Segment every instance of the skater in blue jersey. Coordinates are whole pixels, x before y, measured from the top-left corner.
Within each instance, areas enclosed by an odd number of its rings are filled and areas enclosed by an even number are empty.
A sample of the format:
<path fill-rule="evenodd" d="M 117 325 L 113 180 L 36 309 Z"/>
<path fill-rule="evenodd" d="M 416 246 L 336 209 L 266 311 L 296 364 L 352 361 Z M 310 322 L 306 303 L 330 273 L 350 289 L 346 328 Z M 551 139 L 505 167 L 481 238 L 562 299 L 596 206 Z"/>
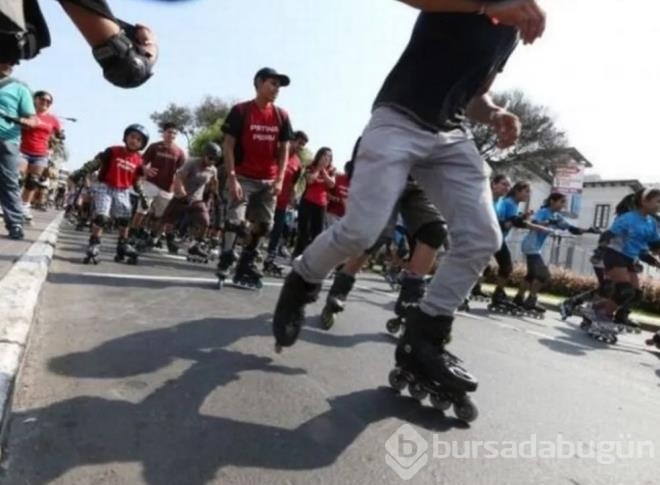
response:
<path fill-rule="evenodd" d="M 517 294 L 514 298 L 513 302 L 534 317 L 542 317 L 546 309 L 537 303 L 537 296 L 539 291 L 550 278 L 550 273 L 542 257 L 542 251 L 550 232 L 564 230 L 576 235 L 580 235 L 586 232 L 598 232 L 591 229 L 581 229 L 569 223 L 561 214 L 566 205 L 566 198 L 564 194 L 558 193 L 552 193 L 544 202 L 539 211 L 532 216 L 531 223 L 542 228 L 533 227 L 522 241 L 522 252 L 526 255 L 527 269 L 527 275 Z M 525 293 L 529 291 L 529 296 L 525 300 Z"/>

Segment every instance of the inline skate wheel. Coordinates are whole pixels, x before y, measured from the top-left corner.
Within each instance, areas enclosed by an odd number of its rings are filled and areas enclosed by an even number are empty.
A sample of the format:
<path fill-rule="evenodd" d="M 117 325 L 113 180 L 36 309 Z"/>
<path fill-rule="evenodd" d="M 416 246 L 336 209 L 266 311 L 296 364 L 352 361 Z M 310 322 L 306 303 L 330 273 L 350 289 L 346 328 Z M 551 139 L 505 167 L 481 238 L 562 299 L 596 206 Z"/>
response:
<path fill-rule="evenodd" d="M 386 328 L 389 333 L 394 334 L 394 335 L 398 333 L 401 327 L 401 326 L 400 322 L 398 318 L 394 318 L 389 320 L 386 322 Z"/>
<path fill-rule="evenodd" d="M 404 375 L 400 369 L 393 369 L 390 373 L 388 378 L 390 386 L 397 392 L 401 392 L 407 385 L 407 381 Z"/>
<path fill-rule="evenodd" d="M 274 347 L 275 353 L 279 354 L 282 353 L 283 347 L 280 345 L 276 343 Z"/>
<path fill-rule="evenodd" d="M 422 387 L 418 382 L 414 382 L 409 384 L 408 389 L 410 396 L 419 401 L 423 401 L 428 395 L 428 394 Z"/>
<path fill-rule="evenodd" d="M 478 410 L 476 406 L 469 397 L 465 396 L 459 401 L 454 404 L 454 412 L 457 418 L 467 423 L 474 421 L 478 416 Z"/>
<path fill-rule="evenodd" d="M 430 394 L 430 401 L 434 408 L 443 411 L 447 411 L 451 406 L 451 402 L 436 394 Z"/>
<path fill-rule="evenodd" d="M 121 262 L 122 260 L 123 262 L 123 258 L 121 256 L 117 255 L 115 255 L 114 260 L 117 263 Z"/>
<path fill-rule="evenodd" d="M 335 321 L 335 317 L 333 313 L 327 306 L 323 308 L 321 315 L 322 329 L 328 330 L 334 325 Z"/>
<path fill-rule="evenodd" d="M 90 263 L 90 259 L 89 257 L 85 257 L 83 260 L 83 264 L 87 265 L 88 264 Z"/>
<path fill-rule="evenodd" d="M 94 265 L 98 265 L 99 263 L 98 259 L 94 258 L 92 261 Z"/>

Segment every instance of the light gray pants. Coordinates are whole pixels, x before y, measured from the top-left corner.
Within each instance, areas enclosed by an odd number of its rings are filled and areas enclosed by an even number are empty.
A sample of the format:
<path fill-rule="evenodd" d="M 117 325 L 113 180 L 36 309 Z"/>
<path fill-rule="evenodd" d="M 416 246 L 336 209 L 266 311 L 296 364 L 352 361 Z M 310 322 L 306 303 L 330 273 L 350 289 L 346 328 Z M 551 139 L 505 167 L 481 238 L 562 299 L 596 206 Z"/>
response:
<path fill-rule="evenodd" d="M 348 258 L 359 255 L 374 244 L 386 224 L 397 201 L 405 188 L 409 172 L 424 189 L 431 202 L 438 208 L 447 221 L 451 243 L 450 249 L 444 256 L 419 307 L 430 315 L 452 315 L 468 294 L 491 257 L 501 246 L 502 236 L 493 207 L 490 189 L 484 163 L 472 140 L 461 131 L 435 134 L 422 129 L 407 116 L 387 107 L 375 109 L 364 132 L 350 186 L 346 216 L 317 237 L 294 264 L 294 269 L 308 282 L 321 282 L 334 267 Z"/>

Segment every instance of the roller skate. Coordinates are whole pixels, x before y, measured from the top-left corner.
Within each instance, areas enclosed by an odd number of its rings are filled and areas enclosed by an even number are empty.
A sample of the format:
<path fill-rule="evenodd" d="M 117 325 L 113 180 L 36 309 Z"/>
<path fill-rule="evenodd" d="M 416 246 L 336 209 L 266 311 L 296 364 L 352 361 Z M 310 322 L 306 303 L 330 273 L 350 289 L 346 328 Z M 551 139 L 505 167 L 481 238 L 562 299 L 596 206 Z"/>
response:
<path fill-rule="evenodd" d="M 169 233 L 167 234 L 166 235 L 166 243 L 167 249 L 169 254 L 174 255 L 178 254 L 179 250 L 179 246 L 176 244 L 175 239 L 175 234 L 173 233 Z"/>
<path fill-rule="evenodd" d="M 559 311 L 562 321 L 565 321 L 568 317 L 573 316 L 574 312 L 575 306 L 571 299 L 567 299 L 562 301 L 559 306 Z"/>
<path fill-rule="evenodd" d="M 388 332 L 394 335 L 398 334 L 401 329 L 405 326 L 405 318 L 407 313 L 410 308 L 416 307 L 425 294 L 426 290 L 426 283 L 424 279 L 407 275 L 404 275 L 401 281 L 401 286 L 394 310 L 396 317 L 391 319 L 386 322 L 386 328 Z"/>
<path fill-rule="evenodd" d="M 355 281 L 355 277 L 342 272 L 337 272 L 327 296 L 326 302 L 321 314 L 321 319 L 322 327 L 327 330 L 331 328 L 335 322 L 335 315 L 344 310 L 346 300 L 354 285 Z"/>
<path fill-rule="evenodd" d="M 653 346 L 654 346 L 658 349 L 660 349 L 660 331 L 657 331 L 652 338 L 645 341 L 646 345 Z"/>
<path fill-rule="evenodd" d="M 487 310 L 496 313 L 508 314 L 514 316 L 518 316 L 522 313 L 519 307 L 508 299 L 502 287 L 496 287 L 491 298 L 491 300 L 487 307 Z"/>
<path fill-rule="evenodd" d="M 214 238 L 210 240 L 208 256 L 209 256 L 209 260 L 213 262 L 219 259 L 220 255 L 220 242 L 218 239 Z"/>
<path fill-rule="evenodd" d="M 619 333 L 627 332 L 628 333 L 634 333 L 638 334 L 641 333 L 641 328 L 640 324 L 634 321 L 629 318 L 630 312 L 628 309 L 619 309 L 614 313 L 613 321 Z"/>
<path fill-rule="evenodd" d="M 405 331 L 400 339 L 395 352 L 396 366 L 389 374 L 389 385 L 398 392 L 407 387 L 411 397 L 420 401 L 429 396 L 433 407 L 444 412 L 453 405 L 454 412 L 457 418 L 467 423 L 475 420 L 478 415 L 478 409 L 467 394 L 476 390 L 478 386 L 477 379 L 461 366 L 462 361 L 447 351 L 445 347 L 449 340 L 453 318 L 445 316 L 433 317 L 414 307 L 408 311 Z"/>
<path fill-rule="evenodd" d="M 263 274 L 258 269 L 255 262 L 257 255 L 257 251 L 244 249 L 237 264 L 233 279 L 233 283 L 237 286 L 244 288 L 256 289 L 260 289 L 264 286 L 262 282 Z"/>
<path fill-rule="evenodd" d="M 283 277 L 283 272 L 284 268 L 275 263 L 275 258 L 274 254 L 270 254 L 263 264 L 263 270 L 264 274 L 274 277 L 279 278 Z"/>
<path fill-rule="evenodd" d="M 305 320 L 305 306 L 310 303 L 315 302 L 318 298 L 321 288 L 320 284 L 307 283 L 303 278 L 294 271 L 291 271 L 285 279 L 275 310 L 273 318 L 273 332 L 275 339 L 275 352 L 280 353 L 284 347 L 289 347 L 294 345 L 297 340 L 302 326 Z"/>
<path fill-rule="evenodd" d="M 137 265 L 139 255 L 136 249 L 125 239 L 119 238 L 117 246 L 117 251 L 114 260 L 117 263 L 125 261 L 128 264 L 133 265 Z"/>
<path fill-rule="evenodd" d="M 519 309 L 523 316 L 539 319 L 544 319 L 545 315 L 546 309 L 537 303 L 537 297 L 529 295 L 527 299 L 523 300 L 521 295 L 517 294 L 512 301 L 515 306 Z"/>
<path fill-rule="evenodd" d="M 203 243 L 198 242 L 192 246 L 188 249 L 187 261 L 197 263 L 202 263 L 207 264 L 209 261 L 209 257 L 207 252 L 205 251 Z"/>
<path fill-rule="evenodd" d="M 580 326 L 589 335 L 597 341 L 609 344 L 614 344 L 618 341 L 617 332 L 617 328 L 611 318 L 592 306 L 591 304 L 585 311 L 583 317 L 583 321 Z"/>
<path fill-rule="evenodd" d="M 386 269 L 383 276 L 386 281 L 390 286 L 393 291 L 399 291 L 400 287 L 400 269 L 392 267 L 387 269 Z"/>
<path fill-rule="evenodd" d="M 488 294 L 483 291 L 480 284 L 476 284 L 473 288 L 470 295 L 470 300 L 479 301 L 485 302 L 490 300 L 491 298 Z"/>
<path fill-rule="evenodd" d="M 100 239 L 96 236 L 90 236 L 89 243 L 83 263 L 86 264 L 92 263 L 96 266 L 99 262 L 100 246 Z"/>
<path fill-rule="evenodd" d="M 148 232 L 141 228 L 134 231 L 133 235 L 130 239 L 133 246 L 140 254 L 150 248 L 150 238 Z"/>
<path fill-rule="evenodd" d="M 221 253 L 219 259 L 216 272 L 216 276 L 218 279 L 217 285 L 218 289 L 222 289 L 224 285 L 225 280 L 229 277 L 230 270 L 238 258 L 237 254 L 232 250 Z"/>
<path fill-rule="evenodd" d="M 459 306 L 457 309 L 458 311 L 463 312 L 470 312 L 471 308 L 470 307 L 470 303 L 468 298 L 466 298 Z"/>

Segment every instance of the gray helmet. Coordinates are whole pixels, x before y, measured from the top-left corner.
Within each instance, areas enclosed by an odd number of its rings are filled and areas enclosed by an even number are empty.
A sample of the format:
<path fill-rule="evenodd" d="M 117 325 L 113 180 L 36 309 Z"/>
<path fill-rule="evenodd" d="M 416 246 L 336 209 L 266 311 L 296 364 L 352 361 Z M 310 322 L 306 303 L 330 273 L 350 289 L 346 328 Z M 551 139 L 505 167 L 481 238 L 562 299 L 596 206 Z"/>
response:
<path fill-rule="evenodd" d="M 217 144 L 213 142 L 207 142 L 203 147 L 202 151 L 202 155 L 217 161 L 222 158 L 222 148 Z"/>

